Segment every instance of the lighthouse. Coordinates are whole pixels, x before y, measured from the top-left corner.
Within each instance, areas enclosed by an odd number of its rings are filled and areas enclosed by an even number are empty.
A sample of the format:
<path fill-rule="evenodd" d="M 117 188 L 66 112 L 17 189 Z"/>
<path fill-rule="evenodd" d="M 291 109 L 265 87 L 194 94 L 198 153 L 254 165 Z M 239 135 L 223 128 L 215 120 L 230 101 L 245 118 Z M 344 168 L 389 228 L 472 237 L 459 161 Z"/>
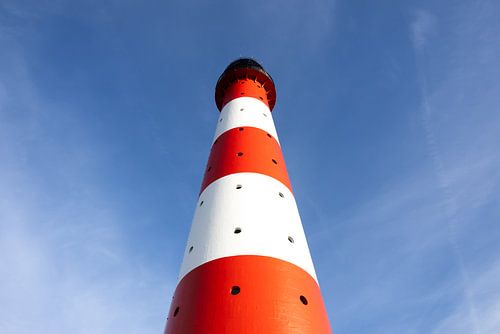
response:
<path fill-rule="evenodd" d="M 331 334 L 329 322 L 282 152 L 272 115 L 276 99 L 276 89 L 272 78 L 259 63 L 252 59 L 242 58 L 231 63 L 216 82 L 215 101 L 220 112 L 191 227 L 177 284 L 168 315 L 164 334 L 270 334 Z"/>

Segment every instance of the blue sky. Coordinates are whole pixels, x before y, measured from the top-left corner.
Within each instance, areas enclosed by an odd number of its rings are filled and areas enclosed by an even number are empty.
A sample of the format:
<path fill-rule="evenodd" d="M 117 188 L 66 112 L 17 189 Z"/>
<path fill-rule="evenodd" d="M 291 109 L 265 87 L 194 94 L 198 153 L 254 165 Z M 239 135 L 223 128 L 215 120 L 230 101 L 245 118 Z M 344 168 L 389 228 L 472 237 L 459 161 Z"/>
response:
<path fill-rule="evenodd" d="M 301 1 L 203 2 L 181 1 L 32 1 L 4 0 L 0 2 L 0 310 L 0 333 L 160 333 L 165 323 L 217 117 L 213 96 L 215 81 L 228 63 L 239 56 L 256 57 L 274 77 L 278 92 L 275 120 L 334 333 L 500 333 L 500 50 L 500 3 L 493 1 Z"/>

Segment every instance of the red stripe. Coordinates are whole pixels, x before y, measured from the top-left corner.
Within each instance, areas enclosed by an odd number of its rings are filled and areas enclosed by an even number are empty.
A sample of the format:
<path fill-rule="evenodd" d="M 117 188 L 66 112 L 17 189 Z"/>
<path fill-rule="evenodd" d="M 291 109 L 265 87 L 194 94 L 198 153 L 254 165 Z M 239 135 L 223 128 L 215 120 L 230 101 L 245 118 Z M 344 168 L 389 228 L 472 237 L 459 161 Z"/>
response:
<path fill-rule="evenodd" d="M 272 177 L 278 180 L 291 190 L 291 185 L 288 176 L 281 148 L 276 139 L 261 129 L 252 127 L 242 127 L 229 130 L 220 135 L 214 143 L 210 154 L 200 193 L 210 184 L 216 180 L 227 175 L 242 172 L 252 172 L 264 174 Z"/>
<path fill-rule="evenodd" d="M 264 103 L 270 108 L 269 102 L 267 97 L 267 93 L 265 89 L 262 84 L 256 81 L 248 79 L 242 79 L 232 83 L 226 88 L 224 92 L 224 96 L 222 106 L 224 106 L 229 102 L 234 99 L 241 97 L 252 97 L 258 99 Z"/>
<path fill-rule="evenodd" d="M 331 333 L 328 319 L 319 288 L 315 280 L 301 268 L 282 260 L 261 256 L 236 256 L 218 259 L 208 262 L 191 271 L 180 281 L 175 292 L 164 334 L 219 334 L 223 333 L 252 334 L 324 334 Z"/>
<path fill-rule="evenodd" d="M 225 104 L 238 97 L 244 96 L 248 96 L 256 98 L 266 103 L 271 111 L 273 110 L 276 100 L 276 91 L 273 80 L 266 74 L 254 68 L 239 68 L 229 71 L 230 72 L 225 71 L 217 83 L 216 87 L 215 98 L 217 106 L 220 112 Z"/>

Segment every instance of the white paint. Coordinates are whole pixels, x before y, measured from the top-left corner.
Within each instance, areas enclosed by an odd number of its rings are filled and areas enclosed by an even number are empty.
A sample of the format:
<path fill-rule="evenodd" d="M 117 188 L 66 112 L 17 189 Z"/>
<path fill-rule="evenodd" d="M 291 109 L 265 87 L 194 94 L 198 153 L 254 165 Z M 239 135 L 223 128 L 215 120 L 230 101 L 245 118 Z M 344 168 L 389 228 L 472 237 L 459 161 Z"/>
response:
<path fill-rule="evenodd" d="M 208 186 L 199 197 L 180 273 L 179 280 L 193 269 L 209 261 L 220 258 L 238 255 L 261 255 L 280 259 L 294 264 L 305 270 L 317 281 L 316 275 L 297 207 L 294 197 L 290 190 L 279 181 L 266 175 L 255 173 L 237 173 L 220 178 Z M 237 227 L 241 228 L 241 233 L 235 235 L 234 231 Z M 288 240 L 289 235 L 293 238 L 294 244 Z M 242 185 L 241 189 L 236 189 L 237 185 Z"/>
<path fill-rule="evenodd" d="M 277 134 L 270 109 L 266 104 L 256 98 L 248 97 L 241 97 L 232 100 L 226 104 L 220 113 L 219 119 L 214 137 L 212 143 L 223 133 L 231 129 L 241 127 L 255 127 L 267 132 L 275 138 L 279 142 Z"/>

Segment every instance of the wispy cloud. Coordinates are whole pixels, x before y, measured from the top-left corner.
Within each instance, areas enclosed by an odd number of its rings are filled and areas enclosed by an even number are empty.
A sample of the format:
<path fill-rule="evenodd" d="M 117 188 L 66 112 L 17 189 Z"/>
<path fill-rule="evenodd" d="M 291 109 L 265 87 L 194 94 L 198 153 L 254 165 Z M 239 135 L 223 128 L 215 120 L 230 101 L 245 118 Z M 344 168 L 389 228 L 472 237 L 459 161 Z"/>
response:
<path fill-rule="evenodd" d="M 447 22 L 439 22 L 438 15 L 426 10 L 419 10 L 414 13 L 414 21 L 409 22 L 409 39 L 415 55 L 420 102 L 413 110 L 421 130 L 420 142 L 414 146 L 424 146 L 428 158 L 401 174 L 397 173 L 370 199 L 333 217 L 325 210 L 316 209 L 316 215 L 325 227 L 309 238 L 331 252 L 321 255 L 323 269 L 328 262 L 337 264 L 337 268 L 330 268 L 330 274 L 335 277 L 337 290 L 331 298 L 343 306 L 332 311 L 335 316 L 355 329 L 359 314 L 363 314 L 363 324 L 370 324 L 370 333 L 467 333 L 492 334 L 498 332 L 500 291 L 497 287 L 500 277 L 498 266 L 500 259 L 498 220 L 500 177 L 500 145 L 497 137 L 500 132 L 500 115 L 497 111 L 500 102 L 498 77 L 500 73 L 494 54 L 500 52 L 492 31 L 498 31 L 499 25 L 491 14 L 495 10 L 482 7 L 477 13 L 473 5 L 448 9 Z M 458 35 L 444 35 L 446 31 L 452 31 Z M 391 319 L 380 326 L 380 319 Z M 339 266 L 345 264 L 348 275 Z M 440 28 L 451 23 L 452 27 Z M 332 235 L 336 241 L 332 247 Z"/>
<path fill-rule="evenodd" d="M 175 284 L 143 264 L 127 243 L 124 230 L 127 220 L 111 197 L 101 189 L 98 166 L 106 163 L 98 149 L 91 149 L 89 136 L 82 127 L 66 116 L 71 110 L 49 102 L 42 97 L 25 61 L 24 52 L 16 40 L 16 33 L 4 29 L 0 44 L 0 73 L 0 181 L 0 286 L 0 332 L 7 334 L 44 332 L 57 333 L 102 333 L 123 332 L 132 333 L 161 332 L 168 306 L 168 298 Z M 52 126 L 55 118 L 62 122 L 62 129 Z M 63 133 L 54 134 L 57 129 Z"/>
<path fill-rule="evenodd" d="M 478 317 L 475 322 L 470 316 L 470 307 L 469 302 L 464 300 L 454 307 L 449 316 L 444 318 L 437 326 L 433 332 L 441 334 L 450 333 L 462 334 L 474 332 L 476 333 L 489 334 L 497 333 L 500 326 L 500 298 L 499 300 L 500 290 L 498 284 L 500 276 L 500 263 L 496 262 L 485 270 L 473 276 L 469 283 L 469 288 L 474 299 L 475 307 L 478 312 Z"/>
<path fill-rule="evenodd" d="M 450 11 L 454 29 L 458 34 L 458 40 L 451 39 L 451 47 L 445 51 L 444 58 L 453 53 L 454 62 L 448 65 L 445 59 L 435 55 L 432 48 L 426 49 L 429 39 L 435 33 L 437 22 L 433 15 L 426 11 L 421 10 L 416 12 L 414 21 L 411 26 L 412 38 L 416 56 L 419 82 L 421 86 L 422 104 L 420 111 L 428 152 L 433 165 L 448 229 L 448 241 L 459 269 L 459 276 L 455 282 L 461 292 L 461 299 L 454 312 L 439 324 L 435 331 L 439 333 L 492 333 L 493 328 L 498 328 L 498 306 L 490 301 L 499 299 L 498 291 L 488 298 L 480 291 L 486 288 L 481 282 L 494 279 L 500 281 L 500 276 L 497 268 L 499 259 L 495 257 L 491 266 L 482 267 L 484 271 L 478 271 L 477 266 L 465 260 L 466 249 L 464 244 L 466 240 L 465 231 L 470 231 L 472 223 L 481 225 L 480 210 L 493 201 L 497 200 L 495 192 L 500 180 L 497 135 L 500 131 L 500 115 L 491 112 L 499 106 L 499 99 L 493 96 L 489 87 L 484 85 L 490 75 L 489 71 L 496 67 L 495 61 L 476 65 L 469 61 L 483 52 L 489 53 L 498 48 L 493 41 L 478 44 L 474 36 L 477 28 L 487 31 L 492 28 L 487 24 L 489 17 L 473 6 L 462 6 Z M 447 78 L 436 84 L 436 72 L 430 71 L 434 67 L 422 65 L 430 60 L 447 64 Z M 481 121 L 474 123 L 465 121 L 472 112 Z M 464 82 L 463 77 L 467 73 L 476 73 L 476 79 L 470 78 Z M 476 87 L 484 87 L 479 93 Z M 461 103 L 457 103 L 457 99 L 462 99 Z M 495 86 L 500 89 L 497 82 Z"/>
<path fill-rule="evenodd" d="M 436 28 L 436 20 L 434 16 L 429 11 L 423 10 L 417 10 L 414 15 L 414 19 L 411 24 L 411 28 L 412 40 L 414 46 L 417 50 L 421 50 L 425 45 L 428 39 Z"/>

